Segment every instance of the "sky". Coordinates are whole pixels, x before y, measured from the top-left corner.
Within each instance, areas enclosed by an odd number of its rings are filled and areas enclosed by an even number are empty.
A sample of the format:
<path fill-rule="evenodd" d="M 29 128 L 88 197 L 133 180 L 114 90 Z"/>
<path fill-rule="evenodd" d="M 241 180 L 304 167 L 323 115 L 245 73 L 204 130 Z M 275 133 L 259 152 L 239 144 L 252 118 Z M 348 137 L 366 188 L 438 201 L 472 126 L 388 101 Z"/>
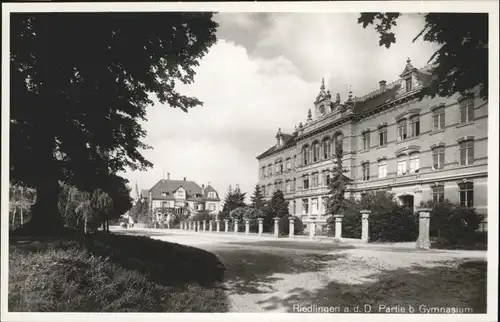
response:
<path fill-rule="evenodd" d="M 223 198 L 230 184 L 234 189 L 238 184 L 242 191 L 251 196 L 258 181 L 258 163 L 257 156 L 275 144 L 275 135 L 279 127 L 284 133 L 291 133 L 296 125 L 306 120 L 308 108 L 312 108 L 323 77 L 333 96 L 339 92 L 342 101 L 346 100 L 350 85 L 354 96 L 362 96 L 378 88 L 380 80 L 394 81 L 403 70 L 409 57 L 414 67 L 423 67 L 437 47 L 421 40 L 411 42 L 424 26 L 424 17 L 420 14 L 408 14 L 400 18 L 394 30 L 397 42 L 388 49 L 378 46 L 378 36 L 371 26 L 366 29 L 357 23 L 358 13 L 218 13 L 214 18 L 219 24 L 217 35 L 218 41 L 200 61 L 193 84 L 177 86 L 183 94 L 194 96 L 203 101 L 204 105 L 190 109 L 188 113 L 157 103 L 147 109 L 147 121 L 142 124 L 147 133 L 145 143 L 154 148 L 143 152 L 144 156 L 155 165 L 147 171 L 137 171 L 121 174 L 130 181 L 132 188 L 149 189 L 169 172 L 171 179 L 181 180 L 185 177 L 201 185 L 210 183 Z"/>

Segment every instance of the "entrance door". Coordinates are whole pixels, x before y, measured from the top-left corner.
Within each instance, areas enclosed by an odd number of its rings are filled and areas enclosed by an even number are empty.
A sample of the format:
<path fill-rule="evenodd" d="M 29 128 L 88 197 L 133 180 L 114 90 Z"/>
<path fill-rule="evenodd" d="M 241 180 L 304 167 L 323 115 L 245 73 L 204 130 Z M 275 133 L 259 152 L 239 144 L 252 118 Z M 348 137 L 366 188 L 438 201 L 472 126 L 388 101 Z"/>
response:
<path fill-rule="evenodd" d="M 415 196 L 406 194 L 399 197 L 403 206 L 412 210 L 413 212 L 414 208 L 414 197 Z"/>

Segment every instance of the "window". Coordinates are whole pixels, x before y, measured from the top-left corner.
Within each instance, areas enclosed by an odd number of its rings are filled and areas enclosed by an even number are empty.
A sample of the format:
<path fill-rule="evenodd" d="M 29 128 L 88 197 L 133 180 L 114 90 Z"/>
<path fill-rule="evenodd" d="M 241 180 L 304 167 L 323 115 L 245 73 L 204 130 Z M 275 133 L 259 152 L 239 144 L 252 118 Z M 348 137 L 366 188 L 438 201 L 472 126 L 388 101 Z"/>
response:
<path fill-rule="evenodd" d="M 306 146 L 302 149 L 302 162 L 304 166 L 308 165 L 309 157 L 309 148 L 310 147 Z"/>
<path fill-rule="evenodd" d="M 387 176 L 387 164 L 384 162 L 380 162 L 378 165 L 378 177 L 379 179 L 386 178 Z"/>
<path fill-rule="evenodd" d="M 411 78 L 407 78 L 406 80 L 405 78 L 405 82 L 406 92 L 408 92 L 412 90 L 412 80 Z"/>
<path fill-rule="evenodd" d="M 264 186 L 261 187 L 262 193 L 263 194 L 261 195 L 266 196 L 266 187 Z"/>
<path fill-rule="evenodd" d="M 293 209 L 293 214 L 297 213 L 296 212 L 296 202 L 294 199 L 293 204 L 293 208 L 292 211 Z"/>
<path fill-rule="evenodd" d="M 407 120 L 405 119 L 400 121 L 399 121 L 397 126 L 398 128 L 398 140 L 403 140 L 407 138 Z"/>
<path fill-rule="evenodd" d="M 179 190 L 177 191 L 177 195 L 179 198 L 183 198 L 184 196 L 184 191 L 183 190 Z"/>
<path fill-rule="evenodd" d="M 468 97 L 461 100 L 460 99 L 459 106 L 461 119 L 461 123 L 465 123 L 469 122 L 474 121 L 474 97 Z"/>
<path fill-rule="evenodd" d="M 325 108 L 322 104 L 319 109 L 320 110 L 320 114 L 323 115 L 324 115 L 325 111 Z"/>
<path fill-rule="evenodd" d="M 270 183 L 267 188 L 267 190 L 268 196 L 272 196 L 273 193 L 272 186 Z"/>
<path fill-rule="evenodd" d="M 276 174 L 280 174 L 281 172 L 280 171 L 280 167 L 279 163 L 276 163 L 275 168 L 275 172 Z"/>
<path fill-rule="evenodd" d="M 386 126 L 379 128 L 379 146 L 383 146 L 387 145 L 387 126 Z"/>
<path fill-rule="evenodd" d="M 303 210 L 303 214 L 305 215 L 309 213 L 309 203 L 308 199 L 304 199 L 302 200 Z"/>
<path fill-rule="evenodd" d="M 412 173 L 418 173 L 419 171 L 419 153 L 410 155 L 409 166 L 409 172 Z"/>
<path fill-rule="evenodd" d="M 296 178 L 293 179 L 292 187 L 292 191 L 294 191 L 296 188 Z"/>
<path fill-rule="evenodd" d="M 407 161 L 402 159 L 399 159 L 397 165 L 397 175 L 402 175 L 406 174 L 406 169 Z"/>
<path fill-rule="evenodd" d="M 369 150 L 370 148 L 370 131 L 367 131 L 362 134 L 363 146 L 363 150 Z"/>
<path fill-rule="evenodd" d="M 265 173 L 265 167 L 262 167 L 261 170 L 261 178 L 264 178 L 266 174 Z"/>
<path fill-rule="evenodd" d="M 312 186 L 313 188 L 318 187 L 319 183 L 319 176 L 316 172 L 316 174 L 313 174 L 312 177 Z"/>
<path fill-rule="evenodd" d="M 313 146 L 313 162 L 317 162 L 319 161 L 320 151 L 319 152 L 320 148 L 320 147 L 319 143 L 314 143 Z"/>
<path fill-rule="evenodd" d="M 297 162 L 297 158 L 298 157 L 294 156 L 294 161 L 293 165 L 294 163 L 294 168 L 297 168 L 298 164 Z"/>
<path fill-rule="evenodd" d="M 161 205 L 162 208 L 166 208 L 168 206 L 168 202 L 162 202 Z"/>
<path fill-rule="evenodd" d="M 215 209 L 215 204 L 211 203 L 209 205 L 209 209 L 210 211 L 214 211 Z"/>
<path fill-rule="evenodd" d="M 291 169 L 291 159 L 287 159 L 286 163 L 286 167 L 287 171 L 290 171 Z"/>
<path fill-rule="evenodd" d="M 268 165 L 268 175 L 269 177 L 272 176 L 272 165 Z"/>
<path fill-rule="evenodd" d="M 365 181 L 369 180 L 370 178 L 370 173 L 369 162 L 366 162 L 362 164 L 362 180 Z"/>
<path fill-rule="evenodd" d="M 471 182 L 466 182 L 464 183 L 460 183 L 459 186 L 459 195 L 460 205 L 466 207 L 473 207 L 473 183 Z"/>
<path fill-rule="evenodd" d="M 318 204 L 318 198 L 314 198 L 311 200 L 312 206 L 311 213 L 316 215 L 316 213 L 317 215 L 319 211 Z"/>
<path fill-rule="evenodd" d="M 435 170 L 444 168 L 445 156 L 445 147 L 443 146 L 439 146 L 441 147 L 437 147 L 432 150 L 433 162 L 433 169 Z"/>
<path fill-rule="evenodd" d="M 216 193 L 214 192 L 209 192 L 208 194 L 208 198 L 216 198 Z"/>
<path fill-rule="evenodd" d="M 461 142 L 459 145 L 459 151 L 460 159 L 459 164 L 462 165 L 469 165 L 473 163 L 474 157 L 474 142 L 472 141 L 464 141 L 466 142 Z"/>
<path fill-rule="evenodd" d="M 287 181 L 286 184 L 286 192 L 291 192 L 291 185 L 290 181 Z"/>
<path fill-rule="evenodd" d="M 420 132 L 420 123 L 419 116 L 412 116 L 410 119 L 410 132 L 409 137 L 414 137 L 419 136 Z"/>
<path fill-rule="evenodd" d="M 325 139 L 323 142 L 323 159 L 325 160 L 330 158 L 331 154 L 331 143 L 329 139 Z"/>
<path fill-rule="evenodd" d="M 304 177 L 303 180 L 303 189 L 309 189 L 309 181 L 308 177 Z"/>
<path fill-rule="evenodd" d="M 442 185 L 437 185 L 432 187 L 432 198 L 433 202 L 437 203 L 444 202 L 444 186 Z"/>
<path fill-rule="evenodd" d="M 434 111 L 433 118 L 433 127 L 434 131 L 444 130 L 445 128 L 445 109 L 443 108 L 439 108 Z"/>
<path fill-rule="evenodd" d="M 325 177 L 324 184 L 328 186 L 330 183 L 330 175 L 327 171 L 325 174 Z"/>

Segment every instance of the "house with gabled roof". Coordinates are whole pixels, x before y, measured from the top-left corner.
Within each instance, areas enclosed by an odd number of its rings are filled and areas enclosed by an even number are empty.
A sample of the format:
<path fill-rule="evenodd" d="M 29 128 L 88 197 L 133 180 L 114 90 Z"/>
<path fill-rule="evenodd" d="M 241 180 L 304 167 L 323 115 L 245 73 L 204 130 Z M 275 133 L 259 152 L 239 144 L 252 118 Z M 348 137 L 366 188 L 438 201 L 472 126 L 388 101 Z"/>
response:
<path fill-rule="evenodd" d="M 194 214 L 198 211 L 205 210 L 212 214 L 218 213 L 221 209 L 221 201 L 218 193 L 212 185 L 206 184 L 198 185 L 196 182 L 188 180 L 184 176 L 183 180 L 176 180 L 170 179 L 170 172 L 167 177 L 158 181 L 152 188 L 141 191 L 141 198 L 149 201 L 149 204 L 154 213 L 158 211 L 163 211 L 176 214 L 187 213 Z"/>

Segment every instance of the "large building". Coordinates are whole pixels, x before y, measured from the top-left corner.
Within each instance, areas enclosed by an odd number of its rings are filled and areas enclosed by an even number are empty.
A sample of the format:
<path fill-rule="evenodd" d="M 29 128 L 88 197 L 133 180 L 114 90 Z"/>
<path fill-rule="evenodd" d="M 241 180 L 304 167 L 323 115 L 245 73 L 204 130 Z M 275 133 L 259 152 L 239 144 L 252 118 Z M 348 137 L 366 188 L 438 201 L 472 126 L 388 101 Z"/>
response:
<path fill-rule="evenodd" d="M 432 77 L 427 68 L 416 69 L 408 58 L 407 64 L 397 80 L 393 82 L 380 81 L 378 89 L 361 97 L 353 97 L 351 90 L 346 101 L 342 102 L 338 93 L 334 99 L 322 83 L 314 104 L 314 110 L 309 109 L 305 124 L 300 123 L 292 134 L 277 132 L 275 145 L 257 157 L 259 164 L 259 183 L 267 199 L 278 189 L 284 192 L 285 198 L 289 201 L 290 213 L 300 217 L 307 223 L 311 218 L 320 223 L 326 221 L 324 201 L 328 193 L 327 185 L 333 165 L 335 141 L 341 141 L 343 149 L 343 163 L 347 176 L 352 179 L 346 193 L 358 198 L 365 192 L 383 189 L 393 192 L 400 202 L 410 207 L 417 207 L 421 201 L 445 199 L 471 207 L 486 214 L 487 208 L 488 144 L 488 103 L 473 93 L 464 96 L 457 94 L 447 98 L 441 97 L 418 99 L 417 94 L 430 83 Z"/>
<path fill-rule="evenodd" d="M 166 179 L 160 179 L 150 190 L 141 190 L 141 198 L 149 200 L 149 204 L 154 213 L 162 211 L 178 214 L 187 213 L 193 214 L 201 210 L 206 210 L 211 214 L 217 214 L 221 209 L 221 204 L 218 192 L 209 184 L 205 186 L 203 183 L 200 187 L 195 181 L 188 181 L 184 176 L 183 180 L 171 180 L 169 173 Z"/>

